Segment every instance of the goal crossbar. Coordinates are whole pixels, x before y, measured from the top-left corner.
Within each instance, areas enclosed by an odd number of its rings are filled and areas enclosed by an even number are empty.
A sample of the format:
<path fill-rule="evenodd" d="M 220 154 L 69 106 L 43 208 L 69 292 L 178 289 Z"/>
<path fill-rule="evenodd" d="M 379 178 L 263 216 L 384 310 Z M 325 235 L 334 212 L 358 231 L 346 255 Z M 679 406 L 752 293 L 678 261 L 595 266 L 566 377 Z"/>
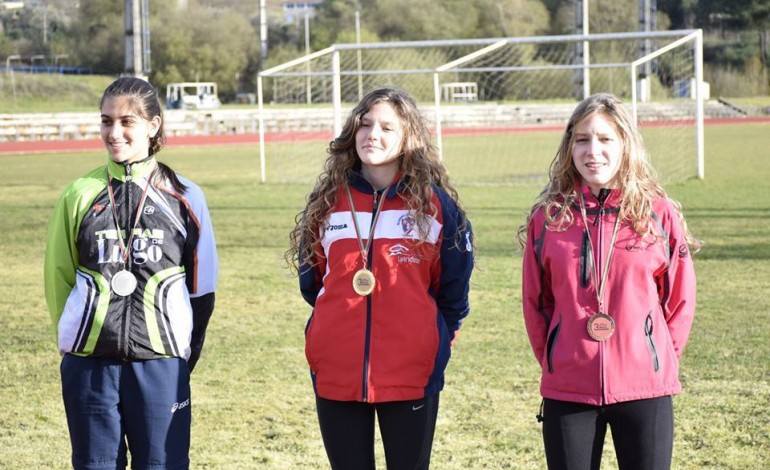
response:
<path fill-rule="evenodd" d="M 627 68 L 631 71 L 631 104 L 635 118 L 637 107 L 637 84 L 638 68 L 644 64 L 649 64 L 671 50 L 692 42 L 693 47 L 695 83 L 702 83 L 702 33 L 700 29 L 647 32 L 613 33 L 455 40 L 410 41 L 379 43 L 359 43 L 337 44 L 260 72 L 257 77 L 260 148 L 260 179 L 266 183 L 264 78 L 298 78 L 330 80 L 331 102 L 333 109 L 333 128 L 331 139 L 340 133 L 342 125 L 342 97 L 341 82 L 344 77 L 387 76 L 420 75 L 432 75 L 434 127 L 440 155 L 442 148 L 442 128 L 441 77 L 448 74 L 486 74 L 539 71 L 543 70 L 582 71 L 585 77 L 588 70 Z M 541 47 L 545 45 L 598 43 L 610 41 L 636 41 L 653 39 L 672 41 L 647 55 L 633 60 L 603 62 L 582 60 L 569 63 L 518 64 L 514 65 L 500 64 L 477 64 L 484 56 L 491 56 L 506 46 L 523 45 L 530 47 Z M 340 55 L 348 51 L 373 51 L 382 50 L 448 48 L 466 47 L 470 52 L 446 62 L 420 68 L 362 67 L 360 59 L 356 68 L 344 68 L 341 63 Z M 703 98 L 700 86 L 696 86 L 694 95 L 696 107 L 695 121 L 697 144 L 697 177 L 703 178 Z M 584 87 L 584 93 L 591 87 Z"/>

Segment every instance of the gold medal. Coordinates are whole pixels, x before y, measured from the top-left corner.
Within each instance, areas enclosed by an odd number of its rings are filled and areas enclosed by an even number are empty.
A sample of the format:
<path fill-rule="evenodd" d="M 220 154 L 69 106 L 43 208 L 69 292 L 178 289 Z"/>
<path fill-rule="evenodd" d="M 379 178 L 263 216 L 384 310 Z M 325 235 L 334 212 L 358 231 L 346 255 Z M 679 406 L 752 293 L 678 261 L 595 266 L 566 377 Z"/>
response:
<path fill-rule="evenodd" d="M 613 335 L 615 328 L 614 320 L 610 316 L 603 313 L 597 313 L 588 320 L 587 329 L 589 336 L 596 341 L 606 341 Z"/>
<path fill-rule="evenodd" d="M 369 248 L 371 247 L 376 225 L 389 189 L 389 185 L 379 196 L 379 202 L 376 206 L 376 210 L 372 213 L 373 219 L 371 223 L 366 245 L 364 244 L 358 224 L 357 216 L 354 205 L 352 196 L 347 183 L 345 186 L 349 202 L 352 219 L 359 245 L 362 261 L 364 267 L 355 272 L 352 283 L 354 291 L 360 296 L 366 296 L 372 293 L 374 289 L 376 281 L 375 277 L 371 271 L 367 268 L 367 263 Z M 374 192 L 375 203 L 379 194 Z"/>
<path fill-rule="evenodd" d="M 361 296 L 365 296 L 371 294 L 374 289 L 376 280 L 372 272 L 365 268 L 362 268 L 355 273 L 353 277 L 353 288 L 356 293 Z"/>

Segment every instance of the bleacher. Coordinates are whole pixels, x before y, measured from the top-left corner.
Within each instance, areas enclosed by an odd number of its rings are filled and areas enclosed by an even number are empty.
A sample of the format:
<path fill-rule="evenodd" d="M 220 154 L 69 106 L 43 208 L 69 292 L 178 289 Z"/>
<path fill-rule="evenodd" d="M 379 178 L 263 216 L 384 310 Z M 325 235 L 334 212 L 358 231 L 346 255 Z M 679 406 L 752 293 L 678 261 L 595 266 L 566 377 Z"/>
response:
<path fill-rule="evenodd" d="M 565 125 L 576 104 L 519 104 L 501 105 L 475 102 L 442 106 L 442 128 L 490 128 L 509 127 L 514 128 Z M 100 137 L 99 113 L 49 113 L 45 114 L 0 114 L 0 142 L 95 139 Z M 166 110 L 165 115 L 165 131 L 168 136 L 190 136 L 256 134 L 260 131 L 258 111 L 253 109 L 195 111 L 191 110 Z M 320 107 L 311 109 L 289 108 L 266 108 L 264 119 L 266 133 L 319 132 L 330 132 L 333 127 L 333 109 Z M 692 103 L 688 101 L 678 103 L 641 103 L 638 108 L 639 121 L 668 121 L 692 118 Z M 708 100 L 704 107 L 706 118 L 739 118 L 746 116 L 740 112 L 715 100 Z M 422 111 L 430 123 L 436 119 L 433 106 L 425 106 Z M 350 111 L 344 108 L 343 115 Z"/>

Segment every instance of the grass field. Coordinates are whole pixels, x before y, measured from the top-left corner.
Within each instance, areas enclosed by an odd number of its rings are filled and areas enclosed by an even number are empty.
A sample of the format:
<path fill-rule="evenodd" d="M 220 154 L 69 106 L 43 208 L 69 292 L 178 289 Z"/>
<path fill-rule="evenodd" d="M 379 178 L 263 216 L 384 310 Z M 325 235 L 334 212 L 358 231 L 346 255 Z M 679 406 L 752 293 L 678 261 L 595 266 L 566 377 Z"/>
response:
<path fill-rule="evenodd" d="M 165 150 L 159 157 L 205 188 L 215 225 L 221 263 L 220 288 L 204 354 L 192 378 L 194 412 L 192 456 L 193 469 L 319 469 L 328 468 L 316 423 L 311 385 L 303 353 L 303 329 L 310 310 L 300 299 L 295 280 L 281 263 L 295 214 L 302 208 L 308 185 L 258 185 L 257 151 L 253 146 Z M 765 469 L 770 461 L 770 229 L 770 124 L 708 126 L 706 130 L 706 179 L 668 186 L 670 193 L 682 202 L 694 233 L 706 241 L 703 251 L 695 257 L 699 284 L 699 305 L 692 335 L 682 361 L 683 393 L 675 399 L 676 424 L 674 469 Z M 531 184 L 512 187 L 460 186 L 460 192 L 476 230 L 478 267 L 472 281 L 471 314 L 461 331 L 446 378 L 432 460 L 434 469 L 545 469 L 537 414 L 539 371 L 528 344 L 520 311 L 520 255 L 514 245 L 514 232 L 539 189 Z M 42 265 L 47 221 L 65 183 L 104 161 L 103 153 L 0 157 L 0 313 L 4 322 L 0 335 L 0 469 L 69 469 L 69 445 L 59 386 L 59 358 L 42 291 Z M 617 469 L 609 441 L 605 450 L 604 469 Z M 450 169 L 457 175 L 469 170 L 459 159 Z M 558 143 L 544 150 L 543 169 Z"/>

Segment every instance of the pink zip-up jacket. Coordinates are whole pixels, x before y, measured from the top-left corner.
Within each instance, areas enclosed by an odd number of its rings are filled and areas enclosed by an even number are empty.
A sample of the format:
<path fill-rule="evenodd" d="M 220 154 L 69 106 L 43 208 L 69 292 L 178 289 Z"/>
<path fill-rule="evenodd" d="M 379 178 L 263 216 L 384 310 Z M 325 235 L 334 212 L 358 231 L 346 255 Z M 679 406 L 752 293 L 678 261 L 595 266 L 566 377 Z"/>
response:
<path fill-rule="evenodd" d="M 580 188 L 585 199 L 588 227 L 584 222 L 578 206 L 572 208 L 574 221 L 566 230 L 558 231 L 546 226 L 543 208 L 538 209 L 530 220 L 523 260 L 522 288 L 524 320 L 533 351 L 542 369 L 541 394 L 544 398 L 595 405 L 601 405 L 677 394 L 682 390 L 678 376 L 679 358 L 687 342 L 694 316 L 696 299 L 696 280 L 691 254 L 675 209 L 667 199 L 661 198 L 653 204 L 655 230 L 663 236 L 653 243 L 640 237 L 626 221 L 620 223 L 608 272 L 604 296 L 604 310 L 615 322 L 615 333 L 604 342 L 593 340 L 587 332 L 588 319 L 599 310 L 592 270 L 604 271 L 619 206 L 620 191 L 605 189 L 603 203 L 585 187 Z M 590 230 L 590 242 L 585 230 Z"/>

